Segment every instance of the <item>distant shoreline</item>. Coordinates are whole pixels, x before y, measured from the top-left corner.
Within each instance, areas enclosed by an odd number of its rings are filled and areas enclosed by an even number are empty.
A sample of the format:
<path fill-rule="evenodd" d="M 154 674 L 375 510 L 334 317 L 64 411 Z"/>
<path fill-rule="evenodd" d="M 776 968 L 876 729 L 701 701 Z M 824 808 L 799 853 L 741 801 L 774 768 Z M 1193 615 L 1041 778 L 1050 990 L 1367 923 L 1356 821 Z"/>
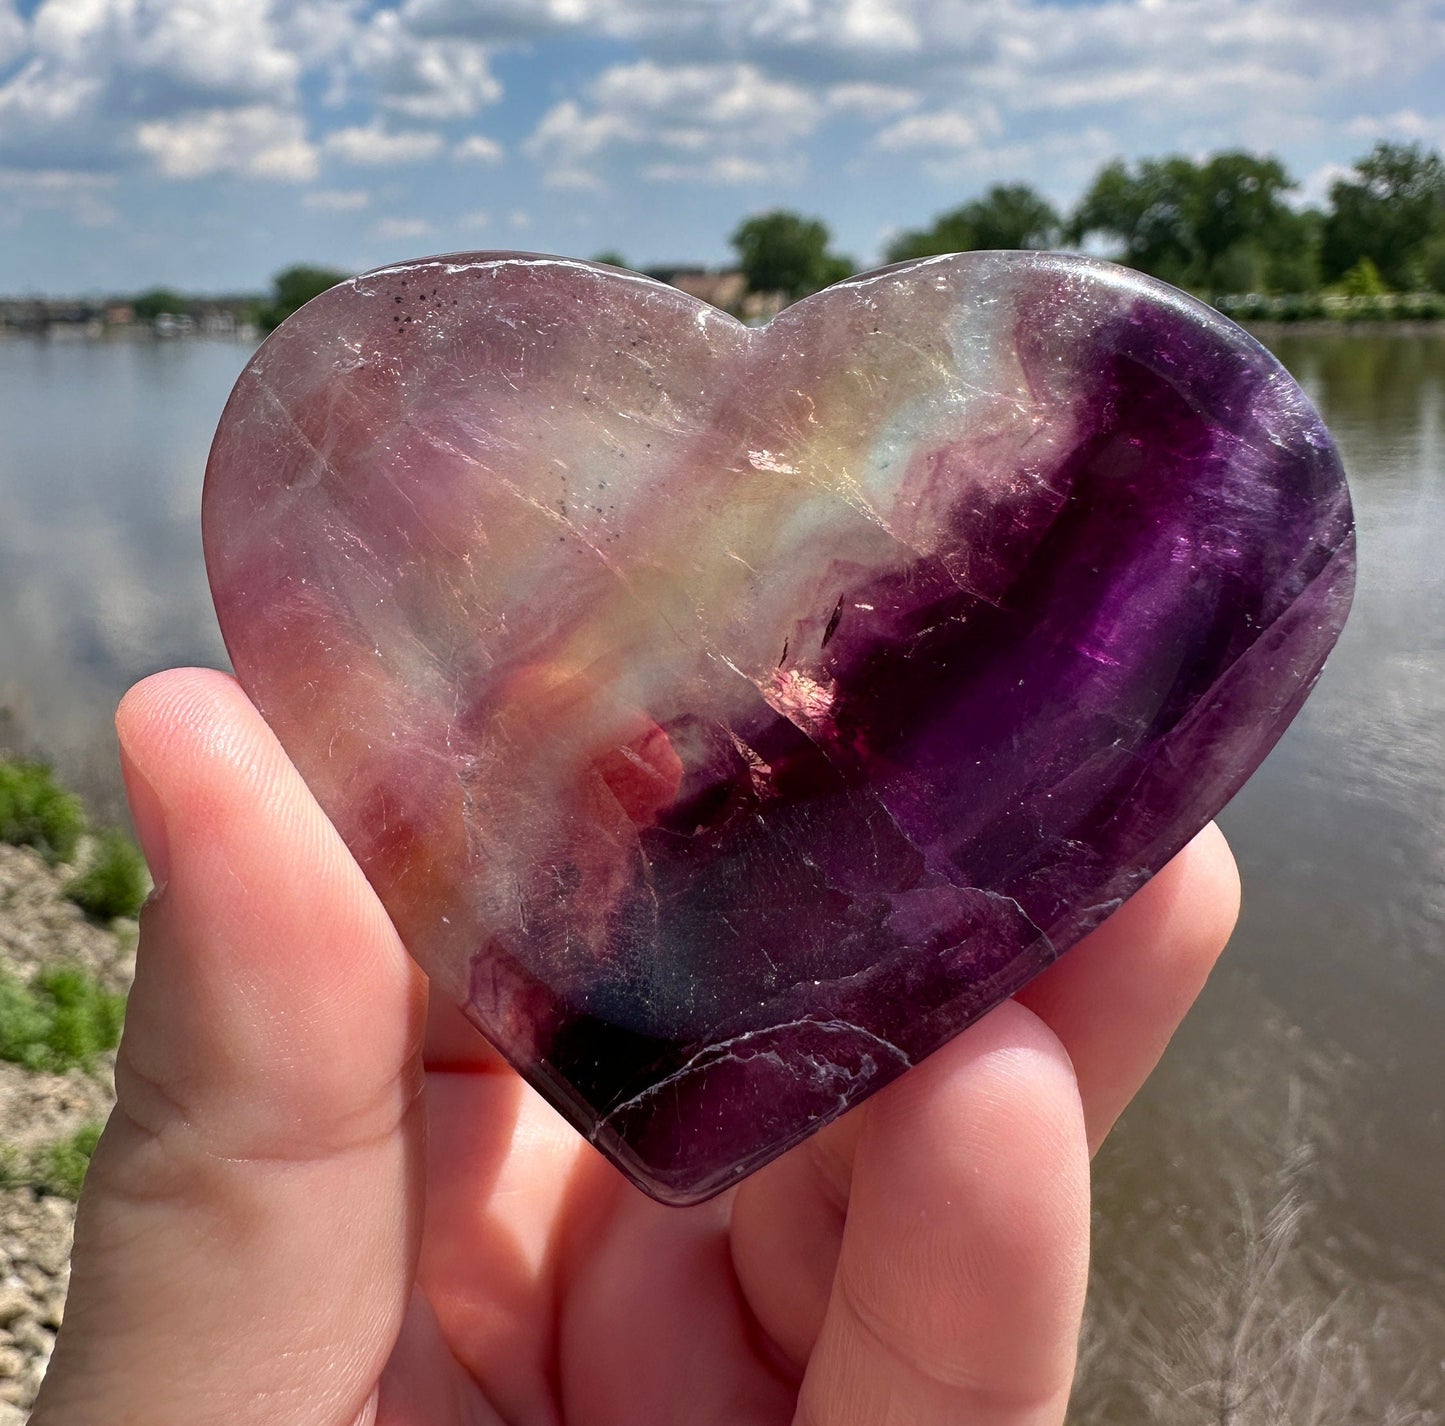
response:
<path fill-rule="evenodd" d="M 1244 329 L 1257 336 L 1267 335 L 1273 337 L 1292 334 L 1313 337 L 1343 334 L 1363 336 L 1422 336 L 1434 338 L 1445 336 L 1445 320 L 1432 318 L 1378 320 L 1366 318 L 1343 318 L 1313 318 L 1298 320 L 1262 319 L 1236 320 Z"/>

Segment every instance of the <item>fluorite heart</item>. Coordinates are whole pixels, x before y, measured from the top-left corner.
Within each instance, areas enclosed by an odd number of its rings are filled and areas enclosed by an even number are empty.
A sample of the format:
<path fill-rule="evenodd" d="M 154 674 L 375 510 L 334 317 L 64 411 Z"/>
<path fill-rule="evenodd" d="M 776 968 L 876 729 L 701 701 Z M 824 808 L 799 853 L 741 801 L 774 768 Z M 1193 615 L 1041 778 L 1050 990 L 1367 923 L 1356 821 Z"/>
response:
<path fill-rule="evenodd" d="M 311 303 L 266 342 L 241 377 L 218 430 L 205 487 L 205 544 L 217 609 L 235 669 L 360 861 L 416 957 L 514 1065 L 637 1184 L 667 1202 L 696 1201 L 733 1182 L 901 1073 L 1044 968 L 1154 873 L 1237 790 L 1298 710 L 1344 620 L 1354 577 L 1350 503 L 1335 450 L 1304 395 L 1261 346 L 1203 306 L 1149 279 L 1084 259 L 1016 253 L 935 258 L 848 280 L 753 330 L 671 288 L 619 271 L 531 255 L 462 255 L 398 265 L 353 280 Z"/>

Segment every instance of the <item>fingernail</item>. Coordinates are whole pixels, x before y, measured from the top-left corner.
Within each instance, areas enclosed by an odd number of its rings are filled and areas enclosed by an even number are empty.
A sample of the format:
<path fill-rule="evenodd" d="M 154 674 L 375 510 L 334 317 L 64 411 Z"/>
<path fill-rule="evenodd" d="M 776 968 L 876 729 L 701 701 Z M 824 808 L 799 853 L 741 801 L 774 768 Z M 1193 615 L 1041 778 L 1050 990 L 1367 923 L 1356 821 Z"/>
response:
<path fill-rule="evenodd" d="M 121 752 L 121 766 L 133 823 L 154 884 L 153 899 L 162 893 L 168 880 L 170 865 L 170 846 L 163 805 L 155 789 L 122 747 Z"/>

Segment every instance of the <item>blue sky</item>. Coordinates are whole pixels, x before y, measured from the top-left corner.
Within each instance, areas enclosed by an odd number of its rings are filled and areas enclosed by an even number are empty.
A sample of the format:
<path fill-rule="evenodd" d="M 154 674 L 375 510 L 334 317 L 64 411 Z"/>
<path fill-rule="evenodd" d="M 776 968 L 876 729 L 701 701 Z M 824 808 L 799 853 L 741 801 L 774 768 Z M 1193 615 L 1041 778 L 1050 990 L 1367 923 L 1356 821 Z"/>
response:
<path fill-rule="evenodd" d="M 161 282 L 190 291 L 258 290 L 277 268 L 301 259 L 356 269 L 422 253 L 472 248 L 521 248 L 587 255 L 611 247 L 638 264 L 725 261 L 727 235 L 742 215 L 781 204 L 825 217 L 841 249 L 868 263 L 897 228 L 916 225 L 1000 180 L 1026 180 L 1067 206 L 1106 158 L 1239 147 L 1283 156 L 1309 201 L 1379 137 L 1445 146 L 1445 0 L 795 0 L 0 0 L 0 293 L 125 291 Z"/>

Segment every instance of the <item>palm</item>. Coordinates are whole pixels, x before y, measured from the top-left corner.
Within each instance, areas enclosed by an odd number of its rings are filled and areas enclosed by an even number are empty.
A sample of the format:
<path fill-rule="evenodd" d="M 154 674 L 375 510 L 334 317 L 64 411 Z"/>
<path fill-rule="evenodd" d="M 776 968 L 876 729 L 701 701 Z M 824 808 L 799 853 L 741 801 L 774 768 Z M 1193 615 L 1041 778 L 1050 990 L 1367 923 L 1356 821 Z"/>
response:
<path fill-rule="evenodd" d="M 1199 919 L 1182 864 L 1058 965 L 1000 1010 L 875 1099 L 717 1200 L 684 1211 L 655 1204 L 630 1187 L 505 1068 L 449 1009 L 434 1010 L 427 1040 L 429 1122 L 427 1214 L 414 1304 L 383 1388 L 381 1426 L 485 1420 L 607 1426 L 718 1422 L 736 1426 L 871 1422 L 901 1399 L 924 1420 L 961 1420 L 965 1402 L 988 1412 L 1005 1403 L 1017 1421 L 1057 1419 L 1066 1395 L 1083 1265 L 1067 1230 L 1070 1124 L 1082 1125 L 1095 1147 L 1154 1061 L 1219 942 L 1220 912 Z M 1193 936 L 1196 960 L 1178 955 Z M 959 1249 L 960 1223 L 974 1239 Z"/>
<path fill-rule="evenodd" d="M 466 1032 L 448 1028 L 429 1037 L 427 1211 L 414 1301 L 387 1376 L 380 1422 L 556 1421 L 571 1426 L 714 1420 L 771 1426 L 790 1420 L 799 1375 L 759 1327 L 758 1316 L 777 1315 L 783 1304 L 766 1300 L 755 1310 L 740 1290 L 732 1262 L 729 1225 L 732 1195 L 685 1211 L 658 1205 L 631 1188 L 485 1049 L 465 1046 Z"/>
<path fill-rule="evenodd" d="M 1233 870 L 1218 834 L 1203 836 L 1091 937 L 1009 1002 L 859 1108 L 718 1200 L 689 1210 L 660 1207 L 630 1187 L 493 1056 L 452 1007 L 426 1011 L 423 986 L 374 894 L 258 715 L 230 679 L 195 671 L 158 676 L 132 692 L 118 718 L 136 822 L 165 889 L 146 914 L 117 1069 L 118 1106 L 96 1153 L 81 1203 L 66 1323 L 32 1420 L 39 1426 L 146 1420 L 161 1426 L 480 1426 L 874 1426 L 883 1421 L 1041 1426 L 1063 1419 L 1081 1307 L 1087 1244 L 1087 1147 L 1096 1145 L 1147 1074 L 1223 945 L 1237 905 Z"/>

